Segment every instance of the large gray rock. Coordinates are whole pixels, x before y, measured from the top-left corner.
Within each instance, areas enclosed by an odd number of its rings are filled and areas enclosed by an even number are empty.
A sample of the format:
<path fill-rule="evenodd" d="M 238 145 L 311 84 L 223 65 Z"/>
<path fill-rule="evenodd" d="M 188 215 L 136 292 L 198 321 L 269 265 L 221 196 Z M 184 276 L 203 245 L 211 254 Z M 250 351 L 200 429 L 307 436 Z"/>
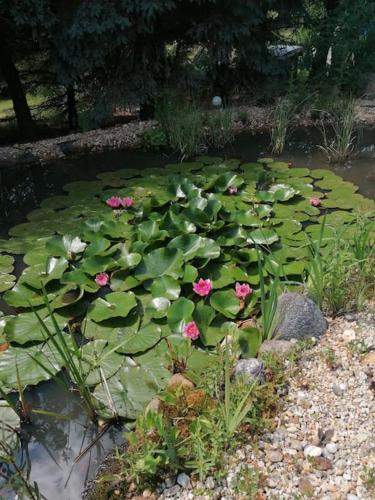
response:
<path fill-rule="evenodd" d="M 244 379 L 250 383 L 257 381 L 260 383 L 264 383 L 265 381 L 264 365 L 261 361 L 255 358 L 251 358 L 247 359 L 242 359 L 238 360 L 234 370 L 234 374 L 237 379 L 240 378 Z"/>
<path fill-rule="evenodd" d="M 327 322 L 319 308 L 311 299 L 304 295 L 296 293 L 287 292 L 282 294 L 279 298 L 276 312 L 273 324 L 273 338 L 287 340 L 294 338 L 300 340 L 311 337 L 316 337 L 318 338 L 326 332 L 328 326 Z"/>

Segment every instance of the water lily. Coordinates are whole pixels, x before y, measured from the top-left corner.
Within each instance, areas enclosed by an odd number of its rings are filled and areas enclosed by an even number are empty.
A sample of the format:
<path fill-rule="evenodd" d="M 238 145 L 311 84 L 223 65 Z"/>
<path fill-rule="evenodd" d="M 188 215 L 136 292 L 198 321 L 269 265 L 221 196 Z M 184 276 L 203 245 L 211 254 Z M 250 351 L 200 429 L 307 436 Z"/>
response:
<path fill-rule="evenodd" d="M 313 198 L 310 198 L 310 203 L 313 207 L 317 207 L 320 206 L 321 202 L 319 198 L 315 197 L 311 197 Z"/>
<path fill-rule="evenodd" d="M 134 202 L 134 201 L 132 197 L 125 197 L 121 199 L 121 205 L 124 207 L 128 208 L 132 206 Z"/>
<path fill-rule="evenodd" d="M 229 187 L 228 190 L 229 194 L 236 194 L 238 192 L 238 188 L 235 186 L 233 185 Z"/>
<path fill-rule="evenodd" d="M 241 283 L 237 282 L 235 285 L 235 293 L 236 297 L 240 299 L 244 299 L 253 292 L 252 288 L 246 283 Z"/>
<path fill-rule="evenodd" d="M 119 208 L 122 203 L 121 199 L 120 198 L 116 196 L 112 196 L 106 200 L 106 203 L 109 207 L 114 208 Z"/>
<path fill-rule="evenodd" d="M 193 291 L 197 294 L 203 297 L 203 296 L 207 296 L 211 291 L 213 287 L 210 279 L 206 279 L 206 280 L 201 278 L 199 281 L 193 284 Z"/>
<path fill-rule="evenodd" d="M 108 284 L 109 280 L 109 276 L 107 273 L 103 272 L 99 273 L 98 273 L 95 278 L 95 282 L 100 286 L 105 286 Z"/>
<path fill-rule="evenodd" d="M 190 340 L 195 340 L 199 338 L 200 334 L 200 332 L 195 322 L 193 320 L 185 325 L 183 332 L 183 336 L 192 339 Z"/>

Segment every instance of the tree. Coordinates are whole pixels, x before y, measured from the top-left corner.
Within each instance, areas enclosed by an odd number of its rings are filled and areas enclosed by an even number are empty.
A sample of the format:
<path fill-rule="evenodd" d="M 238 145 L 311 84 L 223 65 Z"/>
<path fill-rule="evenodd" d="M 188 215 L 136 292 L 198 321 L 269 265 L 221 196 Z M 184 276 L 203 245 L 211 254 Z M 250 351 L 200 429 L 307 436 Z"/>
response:
<path fill-rule="evenodd" d="M 36 131 L 35 124 L 32 118 L 23 87 L 20 78 L 18 70 L 14 62 L 13 55 L 13 51 L 11 46 L 7 41 L 12 39 L 13 31 L 6 19 L 0 16 L 0 69 L 8 87 L 8 91 L 13 103 L 14 110 L 19 130 L 22 138 L 27 139 L 35 137 Z"/>

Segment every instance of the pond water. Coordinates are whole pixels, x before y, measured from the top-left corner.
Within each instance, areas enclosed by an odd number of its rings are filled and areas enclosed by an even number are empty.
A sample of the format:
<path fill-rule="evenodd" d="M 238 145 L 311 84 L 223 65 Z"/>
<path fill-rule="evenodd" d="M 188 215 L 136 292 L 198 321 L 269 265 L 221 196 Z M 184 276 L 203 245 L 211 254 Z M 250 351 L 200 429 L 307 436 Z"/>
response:
<path fill-rule="evenodd" d="M 87 419 L 85 412 L 74 394 L 68 394 L 55 383 L 48 382 L 27 393 L 26 397 L 34 409 L 43 408 L 69 418 L 63 420 L 49 416 L 33 415 L 33 424 L 26 428 L 25 449 L 19 458 L 20 462 L 24 458 L 26 450 L 31 464 L 30 479 L 38 483 L 41 492 L 47 499 L 62 500 L 74 500 L 79 499 L 86 480 L 92 476 L 98 464 L 110 449 L 122 441 L 122 432 L 120 428 L 111 427 L 79 462 L 74 464 L 76 458 L 98 435 L 97 429 Z M 97 173 L 126 167 L 137 168 L 155 167 L 170 163 L 176 162 L 176 158 L 160 154 L 136 151 L 111 152 L 75 160 L 54 163 L 45 167 L 37 166 L 30 168 L 25 167 L 8 171 L 0 170 L 1 192 L 0 238 L 6 236 L 8 228 L 25 220 L 27 213 L 39 205 L 40 201 L 48 196 L 61 193 L 63 184 L 77 180 L 89 180 L 95 178 Z M 320 139 L 314 130 L 300 130 L 295 132 L 289 141 L 282 159 L 298 166 L 305 166 L 309 168 L 328 168 L 337 174 L 359 186 L 360 193 L 371 198 L 375 198 L 375 131 L 364 131 L 358 153 L 348 164 L 341 166 L 329 166 L 323 154 L 316 146 Z M 263 155 L 269 156 L 268 147 L 269 139 L 268 135 L 257 135 L 241 134 L 234 143 L 219 153 L 220 156 L 252 161 Z M 15 498 L 14 493 L 2 491 L 0 487 L 0 498 L 11 499 Z M 0 309 L 6 312 L 10 309 L 0 300 Z"/>

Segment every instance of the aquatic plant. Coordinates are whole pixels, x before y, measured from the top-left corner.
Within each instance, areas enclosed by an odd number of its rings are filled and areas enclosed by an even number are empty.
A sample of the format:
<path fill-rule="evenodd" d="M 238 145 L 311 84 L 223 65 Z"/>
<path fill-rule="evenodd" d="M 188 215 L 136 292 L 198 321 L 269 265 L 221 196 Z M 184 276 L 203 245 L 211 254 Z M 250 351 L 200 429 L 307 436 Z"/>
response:
<path fill-rule="evenodd" d="M 357 212 L 370 222 L 373 218 L 375 203 L 357 193 L 357 187 L 326 170 L 299 168 L 265 158 L 254 164 L 201 156 L 194 162 L 169 165 L 164 168 L 124 169 L 99 174 L 96 180 L 70 183 L 64 187 L 65 194 L 43 200 L 40 207 L 28 214 L 27 221 L 10 229 L 10 238 L 0 240 L 0 269 L 3 298 L 15 313 L 0 318 L 0 383 L 5 395 L 17 389 L 17 368 L 23 385 L 28 387 L 53 378 L 64 369 L 74 384 L 88 387 L 95 413 L 101 417 L 134 419 L 151 399 L 164 388 L 173 373 L 182 372 L 196 382 L 217 359 L 216 346 L 225 338 L 228 322 L 239 327 L 239 341 L 244 357 L 256 354 L 262 339 L 272 337 L 272 319 L 279 289 L 303 281 L 310 265 L 307 235 L 316 243 L 322 230 L 325 209 L 329 209 L 323 229 L 325 240 L 334 234 L 335 228 L 344 227 L 343 240 L 350 241 L 356 233 Z M 13 255 L 23 259 L 25 267 L 15 283 Z M 250 318 L 259 325 L 261 332 L 245 322 Z M 312 197 L 320 200 L 318 207 L 311 204 Z M 369 247 L 365 241 L 356 251 Z M 66 353 L 62 341 L 68 343 Z"/>
<path fill-rule="evenodd" d="M 319 145 L 319 149 L 323 150 L 330 162 L 342 163 L 348 160 L 354 150 L 356 138 L 355 123 L 355 102 L 354 98 L 350 97 L 349 98 L 340 100 L 336 110 L 330 113 L 328 123 L 330 130 L 328 131 L 324 120 L 321 120 L 321 130 L 323 141 L 323 145 Z"/>
<path fill-rule="evenodd" d="M 278 102 L 273 112 L 272 118 L 271 133 L 271 153 L 277 155 L 281 155 L 284 149 L 288 131 L 288 129 L 293 112 L 293 107 L 289 99 L 285 98 Z"/>

